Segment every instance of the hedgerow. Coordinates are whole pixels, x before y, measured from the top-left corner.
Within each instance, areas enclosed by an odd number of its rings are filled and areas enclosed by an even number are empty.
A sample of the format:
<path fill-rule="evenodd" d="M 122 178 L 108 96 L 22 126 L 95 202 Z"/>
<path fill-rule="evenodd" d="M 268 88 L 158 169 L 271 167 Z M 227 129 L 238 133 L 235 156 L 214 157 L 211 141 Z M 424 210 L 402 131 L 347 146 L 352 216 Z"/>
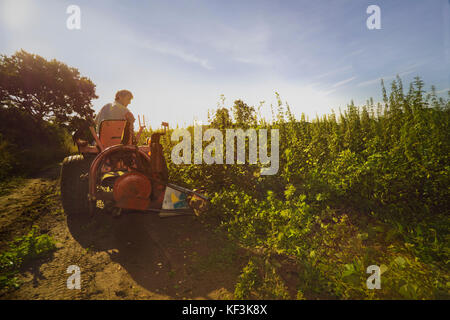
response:
<path fill-rule="evenodd" d="M 231 128 L 280 129 L 280 167 L 277 175 L 260 176 L 260 165 L 176 165 L 168 161 L 171 179 L 190 187 L 204 187 L 211 198 L 212 207 L 207 216 L 218 221 L 218 226 L 245 248 L 263 248 L 265 252 L 274 252 L 295 258 L 299 265 L 299 297 L 331 297 L 345 299 L 387 298 L 426 299 L 448 297 L 450 281 L 448 270 L 449 256 L 450 160 L 450 99 L 438 98 L 434 87 L 426 94 L 423 81 L 417 77 L 410 85 L 408 93 L 404 93 L 401 78 L 392 82 L 389 95 L 382 82 L 383 103 L 374 104 L 371 98 L 364 106 L 356 107 L 352 101 L 345 110 L 308 121 L 304 115 L 297 121 L 287 103 L 283 104 L 278 94 L 277 113 L 271 121 L 257 117 L 255 110 L 238 99 L 231 110 L 235 117 L 232 121 L 229 110 L 222 105 L 205 128 Z M 368 265 L 382 266 L 382 290 L 368 290 L 366 284 Z M 243 296 L 250 290 L 247 282 L 255 278 L 257 265 L 252 262 L 244 269 L 237 286 L 237 292 Z M 170 159 L 171 141 L 164 139 L 166 159 Z"/>

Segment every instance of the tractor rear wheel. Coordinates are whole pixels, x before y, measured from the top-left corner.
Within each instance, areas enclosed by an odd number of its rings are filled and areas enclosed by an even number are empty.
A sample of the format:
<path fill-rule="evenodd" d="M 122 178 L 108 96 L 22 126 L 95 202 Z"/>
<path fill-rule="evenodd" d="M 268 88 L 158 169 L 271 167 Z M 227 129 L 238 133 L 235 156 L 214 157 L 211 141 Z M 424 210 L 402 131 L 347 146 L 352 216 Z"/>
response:
<path fill-rule="evenodd" d="M 89 209 L 88 204 L 88 174 L 90 163 L 81 155 L 73 155 L 65 158 L 62 164 L 60 179 L 61 199 L 63 208 L 67 215 L 82 215 L 88 212 Z"/>

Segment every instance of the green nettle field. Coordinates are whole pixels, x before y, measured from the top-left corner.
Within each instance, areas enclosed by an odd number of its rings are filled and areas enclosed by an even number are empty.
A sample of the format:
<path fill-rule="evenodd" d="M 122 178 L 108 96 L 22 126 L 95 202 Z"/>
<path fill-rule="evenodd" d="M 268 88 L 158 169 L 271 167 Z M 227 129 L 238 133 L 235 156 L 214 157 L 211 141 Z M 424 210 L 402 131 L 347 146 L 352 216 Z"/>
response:
<path fill-rule="evenodd" d="M 260 165 L 175 165 L 170 160 L 170 151 L 175 143 L 162 138 L 172 181 L 190 187 L 202 187 L 211 199 L 211 209 L 204 218 L 223 231 L 242 247 L 256 253 L 243 270 L 235 289 L 235 298 L 255 298 L 282 299 L 289 296 L 276 257 L 284 256 L 295 263 L 298 280 L 297 298 L 378 299 L 448 299 L 450 284 L 449 272 L 450 144 L 450 99 L 437 98 L 433 86 L 430 93 L 425 92 L 423 82 L 418 78 L 404 91 L 401 79 L 397 77 L 388 93 L 382 83 L 384 103 L 374 104 L 371 98 L 365 106 L 358 107 L 351 103 L 346 110 L 309 121 L 302 115 L 299 121 L 293 116 L 287 103 L 283 104 L 278 94 L 272 121 L 267 121 L 258 116 L 255 110 L 238 99 L 230 110 L 223 106 L 215 111 L 205 128 L 255 128 L 280 129 L 280 166 L 277 175 L 260 176 Z M 381 290 L 368 290 L 366 282 L 370 275 L 366 271 L 371 264 L 381 268 Z M 149 131 L 143 135 L 142 139 L 149 135 Z"/>

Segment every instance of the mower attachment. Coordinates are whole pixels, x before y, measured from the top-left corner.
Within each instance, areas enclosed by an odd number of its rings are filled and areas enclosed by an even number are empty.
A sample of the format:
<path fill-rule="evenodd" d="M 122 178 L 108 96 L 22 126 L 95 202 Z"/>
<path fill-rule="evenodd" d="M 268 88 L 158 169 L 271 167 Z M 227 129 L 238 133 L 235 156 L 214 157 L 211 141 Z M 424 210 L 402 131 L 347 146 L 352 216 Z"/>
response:
<path fill-rule="evenodd" d="M 159 212 L 159 217 L 170 217 L 188 215 L 193 215 L 202 211 L 207 208 L 208 198 L 195 191 L 185 188 L 169 183 L 167 183 L 165 191 L 163 204 L 161 209 Z M 203 205 L 197 205 L 200 201 Z"/>

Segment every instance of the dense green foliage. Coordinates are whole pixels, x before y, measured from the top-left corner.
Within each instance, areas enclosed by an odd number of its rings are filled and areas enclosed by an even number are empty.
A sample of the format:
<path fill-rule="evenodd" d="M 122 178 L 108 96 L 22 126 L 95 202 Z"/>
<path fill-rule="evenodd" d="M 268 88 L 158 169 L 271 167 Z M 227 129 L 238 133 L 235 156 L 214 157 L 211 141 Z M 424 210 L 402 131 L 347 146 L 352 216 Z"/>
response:
<path fill-rule="evenodd" d="M 261 176 L 259 165 L 175 165 L 169 161 L 170 179 L 191 187 L 205 187 L 212 199 L 212 207 L 208 217 L 216 219 L 224 230 L 244 247 L 261 249 L 269 256 L 275 253 L 294 257 L 299 265 L 298 297 L 377 298 L 448 298 L 450 281 L 448 271 L 449 256 L 450 160 L 450 100 L 436 97 L 434 87 L 428 95 L 419 77 L 411 84 L 408 93 L 404 93 L 401 78 L 392 82 L 389 95 L 382 84 L 384 103 L 375 105 L 371 99 L 365 106 L 357 107 L 352 103 L 337 115 L 335 113 L 307 122 L 303 114 L 298 121 L 291 112 L 288 104 L 283 104 L 278 94 L 278 111 L 270 123 L 257 117 L 253 108 L 238 100 L 230 110 L 222 106 L 213 117 L 209 126 L 220 129 L 233 128 L 280 129 L 280 169 L 275 176 Z M 260 275 L 267 267 L 265 262 L 259 265 L 252 261 L 246 268 L 237 287 L 238 296 L 242 298 L 252 296 L 247 283 L 251 283 L 256 291 L 255 268 L 260 268 Z M 368 290 L 366 286 L 366 267 L 374 264 L 382 267 L 382 290 Z M 166 158 L 170 159 L 171 144 L 164 138 Z"/>
<path fill-rule="evenodd" d="M 10 56 L 0 55 L 0 181 L 10 176 L 27 175 L 37 171 L 57 160 L 61 160 L 68 153 L 76 151 L 68 133 L 76 129 L 93 115 L 91 100 L 97 97 L 95 93 L 95 86 L 88 78 L 80 76 L 78 70 L 54 59 L 49 61 L 40 56 L 28 53 L 22 50 Z"/>
<path fill-rule="evenodd" d="M 16 287 L 20 285 L 20 284 L 16 276 L 20 270 L 21 267 L 30 261 L 37 258 L 41 258 L 56 250 L 54 239 L 46 234 L 40 234 L 38 226 L 33 226 L 31 230 L 26 235 L 14 239 L 9 245 L 9 249 L 0 255 L 0 289 Z"/>
<path fill-rule="evenodd" d="M 13 176 L 25 176 L 42 170 L 44 167 L 62 159 L 68 154 L 77 150 L 67 130 L 54 123 L 43 121 L 37 121 L 32 117 L 26 113 L 16 108 L 4 108 L 0 107 L 0 141 L 0 180 L 10 179 Z"/>

